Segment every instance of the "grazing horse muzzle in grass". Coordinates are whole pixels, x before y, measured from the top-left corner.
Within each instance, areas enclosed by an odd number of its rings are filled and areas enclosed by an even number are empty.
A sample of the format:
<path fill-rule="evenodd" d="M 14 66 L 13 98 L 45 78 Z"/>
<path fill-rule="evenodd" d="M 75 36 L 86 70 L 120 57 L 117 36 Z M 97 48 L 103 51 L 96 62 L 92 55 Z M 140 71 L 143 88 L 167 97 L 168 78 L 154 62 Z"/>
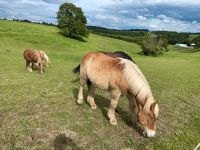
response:
<path fill-rule="evenodd" d="M 41 52 L 34 50 L 30 50 L 28 49 L 24 51 L 23 55 L 26 61 L 26 66 L 28 70 L 32 72 L 32 68 L 35 63 L 37 67 L 37 68 L 39 72 L 39 73 L 43 73 L 44 72 L 44 68 L 42 62 L 42 61 L 44 57 L 43 53 L 39 53 Z"/>
<path fill-rule="evenodd" d="M 154 99 L 149 85 L 146 79 L 136 64 L 128 59 L 125 59 L 121 57 L 112 57 L 102 52 L 95 52 L 93 53 L 89 53 L 83 57 L 79 66 L 74 69 L 74 73 L 79 73 L 80 77 L 79 86 L 79 91 L 77 101 L 78 105 L 83 103 L 83 87 L 86 82 L 88 85 L 88 92 L 87 101 L 90 105 L 92 109 L 96 109 L 96 105 L 94 99 L 94 92 L 96 87 L 102 89 L 110 91 L 111 97 L 111 103 L 107 113 L 109 121 L 112 125 L 116 125 L 117 121 L 115 117 L 115 109 L 117 106 L 119 97 L 123 92 L 127 97 L 129 101 L 130 116 L 134 124 L 137 120 L 141 128 L 142 126 L 144 136 L 151 137 L 155 136 L 156 128 L 156 120 L 158 116 L 158 104 Z"/>

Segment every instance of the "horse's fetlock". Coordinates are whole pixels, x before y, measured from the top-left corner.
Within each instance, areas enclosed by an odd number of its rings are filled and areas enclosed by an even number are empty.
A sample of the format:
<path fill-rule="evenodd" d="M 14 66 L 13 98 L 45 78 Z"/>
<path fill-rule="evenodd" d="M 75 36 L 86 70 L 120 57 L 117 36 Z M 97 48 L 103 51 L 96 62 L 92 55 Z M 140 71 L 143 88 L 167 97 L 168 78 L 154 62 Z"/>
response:
<path fill-rule="evenodd" d="M 77 104 L 82 104 L 83 103 L 83 99 L 77 99 Z"/>

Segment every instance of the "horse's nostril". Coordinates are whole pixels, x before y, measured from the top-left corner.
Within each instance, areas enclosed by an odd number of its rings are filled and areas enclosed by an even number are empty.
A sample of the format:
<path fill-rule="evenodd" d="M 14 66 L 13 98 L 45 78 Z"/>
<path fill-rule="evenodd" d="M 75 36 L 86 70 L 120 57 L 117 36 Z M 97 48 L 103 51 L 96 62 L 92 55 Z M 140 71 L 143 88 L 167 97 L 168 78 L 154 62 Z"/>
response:
<path fill-rule="evenodd" d="M 147 136 L 147 132 L 145 131 L 143 131 L 143 136 Z"/>

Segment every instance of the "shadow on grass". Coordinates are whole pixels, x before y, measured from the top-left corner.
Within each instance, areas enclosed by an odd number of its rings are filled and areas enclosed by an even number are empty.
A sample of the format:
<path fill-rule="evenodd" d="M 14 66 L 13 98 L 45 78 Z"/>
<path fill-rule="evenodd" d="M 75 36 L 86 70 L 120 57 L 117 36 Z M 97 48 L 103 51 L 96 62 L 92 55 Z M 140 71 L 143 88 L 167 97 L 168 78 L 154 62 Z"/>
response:
<path fill-rule="evenodd" d="M 71 36 L 66 34 L 61 31 L 57 33 L 59 33 L 59 34 L 67 38 L 74 39 L 82 42 L 86 42 L 88 41 L 84 40 L 84 38 L 80 36 L 76 35 Z"/>
<path fill-rule="evenodd" d="M 66 137 L 66 136 L 65 134 L 61 134 L 57 136 L 56 135 L 54 142 L 53 141 L 54 150 L 66 150 L 70 149 L 75 150 L 81 150 L 81 148 L 79 148 L 73 140 L 74 139 L 69 138 L 71 137 Z"/>
<path fill-rule="evenodd" d="M 130 114 L 126 111 L 125 111 L 118 105 L 115 111 L 117 113 L 116 116 L 119 116 L 123 122 L 125 122 L 128 126 L 132 127 L 141 135 L 142 135 L 142 131 L 137 125 L 133 124 L 132 123 L 128 114 Z M 110 104 L 110 100 L 100 95 L 96 94 L 94 95 L 95 99 L 95 102 L 97 106 L 101 111 L 105 119 L 108 120 L 107 113 L 107 109 L 105 108 L 109 108 Z M 84 89 L 83 92 L 84 97 L 84 101 L 88 106 L 90 105 L 86 102 L 87 94 L 87 90 Z M 75 99 L 77 98 L 78 90 L 77 88 L 73 90 L 74 97 Z"/>

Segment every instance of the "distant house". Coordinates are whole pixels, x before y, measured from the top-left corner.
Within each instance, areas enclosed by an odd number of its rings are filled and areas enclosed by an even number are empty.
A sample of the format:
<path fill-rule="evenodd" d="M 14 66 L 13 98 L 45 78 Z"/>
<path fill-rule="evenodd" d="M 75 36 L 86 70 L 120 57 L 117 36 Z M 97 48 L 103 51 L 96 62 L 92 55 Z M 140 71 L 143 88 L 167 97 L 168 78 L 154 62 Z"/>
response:
<path fill-rule="evenodd" d="M 196 46 L 196 44 L 195 43 L 191 43 L 190 46 L 190 47 L 195 48 Z"/>
<path fill-rule="evenodd" d="M 175 45 L 179 47 L 188 48 L 187 44 L 176 43 Z"/>

